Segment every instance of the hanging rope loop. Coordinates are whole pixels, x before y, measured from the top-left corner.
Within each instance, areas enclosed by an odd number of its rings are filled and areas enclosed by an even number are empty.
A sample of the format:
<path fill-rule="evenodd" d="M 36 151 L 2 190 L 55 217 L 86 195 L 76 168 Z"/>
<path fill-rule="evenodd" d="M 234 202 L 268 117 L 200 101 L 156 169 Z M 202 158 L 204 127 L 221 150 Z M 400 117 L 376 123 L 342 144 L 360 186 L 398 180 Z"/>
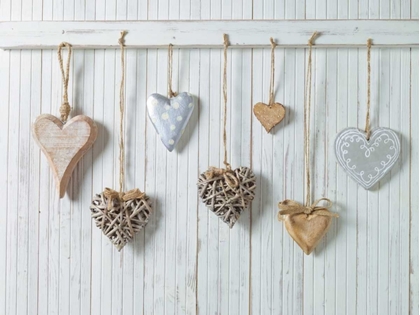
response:
<path fill-rule="evenodd" d="M 121 56 L 121 72 L 120 95 L 120 99 L 119 103 L 120 111 L 120 140 L 119 144 L 120 150 L 119 154 L 120 170 L 119 187 L 119 191 L 120 195 L 124 192 L 125 170 L 125 157 L 124 134 L 124 99 L 125 71 L 125 42 L 124 38 L 127 32 L 125 31 L 121 31 L 120 36 L 118 42 L 120 46 Z"/>
<path fill-rule="evenodd" d="M 371 99 L 370 101 L 371 95 L 371 52 L 372 40 L 369 38 L 367 41 L 367 110 L 366 114 L 365 131 L 367 140 L 371 139 L 370 138 L 371 133 L 370 124 L 370 111 Z"/>
<path fill-rule="evenodd" d="M 172 72 L 173 65 L 172 67 L 173 61 L 173 45 L 170 43 L 168 46 L 168 72 L 167 76 L 168 92 L 168 98 L 173 98 L 171 97 L 177 96 L 177 92 L 174 92 L 172 89 Z"/>
<path fill-rule="evenodd" d="M 62 122 L 64 123 L 67 121 L 71 108 L 69 104 L 68 97 L 68 88 L 70 64 L 71 57 L 72 51 L 72 45 L 66 42 L 62 42 L 58 47 L 57 55 L 62 76 L 63 88 L 63 99 L 62 104 L 59 109 L 60 117 Z M 66 47 L 68 51 L 67 61 L 66 66 L 64 69 L 64 64 L 62 56 L 62 48 Z"/>
<path fill-rule="evenodd" d="M 223 127 L 223 136 L 224 156 L 224 160 L 223 162 L 227 170 L 231 170 L 231 166 L 230 165 L 227 161 L 227 137 L 226 133 L 227 115 L 227 50 L 229 45 L 228 36 L 227 34 L 223 34 L 224 46 L 224 57 L 223 78 L 223 92 L 224 106 Z"/>
<path fill-rule="evenodd" d="M 274 86 L 275 66 L 275 49 L 277 45 L 271 36 L 270 40 L 271 46 L 271 72 L 270 81 L 269 96 L 269 100 L 268 105 L 271 106 L 273 105 L 274 101 Z"/>

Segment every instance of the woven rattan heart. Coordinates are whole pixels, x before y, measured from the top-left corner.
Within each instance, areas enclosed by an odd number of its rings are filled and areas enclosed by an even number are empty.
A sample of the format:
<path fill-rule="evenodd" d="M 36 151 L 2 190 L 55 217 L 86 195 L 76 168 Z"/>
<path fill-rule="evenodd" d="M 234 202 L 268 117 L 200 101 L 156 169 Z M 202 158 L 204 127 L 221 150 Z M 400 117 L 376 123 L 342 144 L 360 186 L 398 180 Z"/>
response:
<path fill-rule="evenodd" d="M 139 193 L 135 198 L 124 198 L 124 196 L 120 198 L 113 198 L 108 195 L 106 190 L 100 194 L 96 194 L 90 207 L 92 213 L 92 217 L 95 221 L 96 225 L 111 241 L 119 251 L 130 241 L 134 238 L 135 234 L 147 225 L 149 216 L 152 213 L 151 202 L 147 196 L 143 193 Z M 129 197 L 131 191 L 124 195 Z"/>
<path fill-rule="evenodd" d="M 255 176 L 250 168 L 245 167 L 241 167 L 232 171 L 228 171 L 223 169 L 211 168 L 199 176 L 198 185 L 199 194 L 204 204 L 221 219 L 232 228 L 242 213 L 248 206 L 255 196 L 256 180 Z"/>

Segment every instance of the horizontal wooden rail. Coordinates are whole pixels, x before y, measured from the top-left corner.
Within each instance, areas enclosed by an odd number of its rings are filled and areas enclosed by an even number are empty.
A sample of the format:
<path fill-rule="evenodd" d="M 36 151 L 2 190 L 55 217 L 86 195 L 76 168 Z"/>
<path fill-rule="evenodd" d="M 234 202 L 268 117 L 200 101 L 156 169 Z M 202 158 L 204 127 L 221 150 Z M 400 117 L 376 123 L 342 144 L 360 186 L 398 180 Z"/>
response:
<path fill-rule="evenodd" d="M 92 49 L 97 48 L 117 48 L 121 29 L 127 31 L 126 42 L 127 48 L 164 48 L 170 43 L 179 48 L 219 48 L 223 46 L 222 34 L 227 33 L 232 48 L 257 48 L 270 46 L 269 38 L 273 36 L 279 47 L 299 48 L 306 47 L 308 39 L 315 30 L 321 34 L 315 41 L 315 48 L 338 47 L 365 47 L 367 38 L 372 38 L 374 47 L 418 47 L 419 41 L 419 27 L 418 20 L 228 20 L 213 20 L 201 21 L 190 20 L 188 21 L 86 21 L 82 22 L 72 21 L 0 22 L 0 48 L 7 49 L 54 49 L 61 41 L 66 41 L 72 44 L 74 48 Z"/>

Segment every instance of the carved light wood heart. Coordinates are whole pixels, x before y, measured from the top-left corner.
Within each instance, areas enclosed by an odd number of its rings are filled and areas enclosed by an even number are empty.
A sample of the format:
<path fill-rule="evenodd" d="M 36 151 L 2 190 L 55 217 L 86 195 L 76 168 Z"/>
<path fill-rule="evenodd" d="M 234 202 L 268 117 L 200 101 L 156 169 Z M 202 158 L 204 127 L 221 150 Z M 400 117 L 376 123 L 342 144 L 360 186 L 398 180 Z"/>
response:
<path fill-rule="evenodd" d="M 268 133 L 276 125 L 282 121 L 285 115 L 285 109 L 283 105 L 279 103 L 275 103 L 271 105 L 268 105 L 262 102 L 255 104 L 253 110 L 254 114 L 266 130 Z"/>
<path fill-rule="evenodd" d="M 284 224 L 289 234 L 305 253 L 305 254 L 309 255 L 315 248 L 327 232 L 330 226 L 332 221 L 332 217 L 328 216 L 316 215 L 309 215 L 302 213 L 298 214 L 288 215 L 282 215 Z"/>
<path fill-rule="evenodd" d="M 170 152 L 173 150 L 181 137 L 194 109 L 194 100 L 190 93 L 185 92 L 181 92 L 176 97 L 168 98 L 162 95 L 156 93 L 149 96 L 147 103 L 148 114 L 162 142 Z"/>
<path fill-rule="evenodd" d="M 373 130 L 368 141 L 365 133 L 356 128 L 348 128 L 338 134 L 335 143 L 335 151 L 338 162 L 344 169 L 355 181 L 366 189 L 370 188 L 374 185 L 388 172 L 398 159 L 400 152 L 400 143 L 398 137 L 394 131 L 386 128 L 378 128 Z"/>
<path fill-rule="evenodd" d="M 60 198 L 64 196 L 71 175 L 76 165 L 85 153 L 92 145 L 96 139 L 97 135 L 97 127 L 91 118 L 83 115 L 76 116 L 69 120 L 64 125 L 57 117 L 47 114 L 39 115 L 32 127 L 33 137 L 47 158 L 49 164 L 53 172 Z"/>

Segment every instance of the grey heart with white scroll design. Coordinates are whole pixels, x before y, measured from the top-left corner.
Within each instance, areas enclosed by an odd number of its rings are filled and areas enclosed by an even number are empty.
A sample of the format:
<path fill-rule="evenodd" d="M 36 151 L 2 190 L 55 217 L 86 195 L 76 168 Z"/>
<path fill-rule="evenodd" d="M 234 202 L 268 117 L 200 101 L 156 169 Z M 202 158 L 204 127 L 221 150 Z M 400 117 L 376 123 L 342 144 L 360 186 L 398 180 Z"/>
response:
<path fill-rule="evenodd" d="M 399 158 L 400 150 L 400 142 L 396 133 L 390 129 L 384 128 L 377 128 L 372 131 L 368 141 L 365 133 L 356 128 L 348 128 L 339 133 L 335 141 L 335 151 L 338 162 L 344 169 L 355 181 L 366 189 L 370 189 L 374 185 L 389 171 Z"/>
<path fill-rule="evenodd" d="M 147 103 L 148 114 L 162 142 L 170 152 L 174 149 L 177 143 L 181 137 L 194 109 L 194 100 L 190 93 L 183 92 L 176 96 L 177 97 L 168 98 L 162 95 L 155 93 L 149 96 Z"/>

